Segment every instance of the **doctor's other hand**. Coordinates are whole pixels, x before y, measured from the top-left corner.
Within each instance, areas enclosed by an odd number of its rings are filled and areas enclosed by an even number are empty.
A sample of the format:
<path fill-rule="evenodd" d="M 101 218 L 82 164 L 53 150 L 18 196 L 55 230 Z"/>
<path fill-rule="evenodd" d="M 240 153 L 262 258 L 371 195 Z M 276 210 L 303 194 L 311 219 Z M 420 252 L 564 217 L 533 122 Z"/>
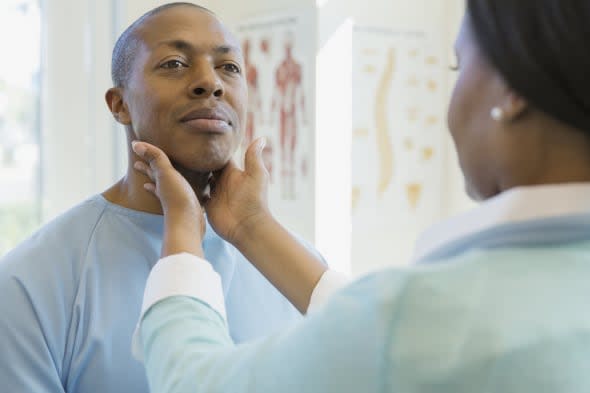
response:
<path fill-rule="evenodd" d="M 224 239 L 235 245 L 256 225 L 264 225 L 265 220 L 273 219 L 268 207 L 267 197 L 269 178 L 269 174 L 263 163 L 262 151 L 266 143 L 265 138 L 259 138 L 251 143 L 246 152 L 244 170 L 239 168 L 234 161 L 230 161 L 222 170 L 214 173 L 214 181 L 210 198 L 205 207 L 209 221 L 216 232 Z"/>

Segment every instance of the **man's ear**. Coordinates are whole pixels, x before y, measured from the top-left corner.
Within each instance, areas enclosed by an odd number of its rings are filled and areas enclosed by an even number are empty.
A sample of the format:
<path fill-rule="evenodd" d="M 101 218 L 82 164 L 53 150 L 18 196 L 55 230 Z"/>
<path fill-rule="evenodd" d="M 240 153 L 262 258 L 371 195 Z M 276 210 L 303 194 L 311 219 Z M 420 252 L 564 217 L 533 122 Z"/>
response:
<path fill-rule="evenodd" d="M 122 89 L 114 87 L 108 90 L 105 95 L 106 102 L 110 110 L 114 117 L 117 122 L 123 125 L 131 125 L 131 119 L 128 108 L 124 101 Z"/>

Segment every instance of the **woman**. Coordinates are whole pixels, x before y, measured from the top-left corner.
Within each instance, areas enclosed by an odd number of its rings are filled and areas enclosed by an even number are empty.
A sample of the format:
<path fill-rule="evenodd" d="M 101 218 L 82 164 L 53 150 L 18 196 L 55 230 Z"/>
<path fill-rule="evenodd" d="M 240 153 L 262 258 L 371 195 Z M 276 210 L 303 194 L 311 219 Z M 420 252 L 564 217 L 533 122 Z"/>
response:
<path fill-rule="evenodd" d="M 590 53 L 585 46 L 590 36 L 590 3 L 584 0 L 523 0 L 519 1 L 467 0 L 467 11 L 456 44 L 459 76 L 450 105 L 448 120 L 470 196 L 484 202 L 475 210 L 429 230 L 417 245 L 420 265 L 407 269 L 388 269 L 361 279 L 327 298 L 342 282 L 294 240 L 268 213 L 265 198 L 266 176 L 260 155 L 261 144 L 250 146 L 244 172 L 231 164 L 217 177 L 213 194 L 205 209 L 216 231 L 246 255 L 250 261 L 302 311 L 319 308 L 292 329 L 255 343 L 235 347 L 227 333 L 222 295 L 199 245 L 202 218 L 199 205 L 190 189 L 159 150 L 144 143 L 135 143 L 135 151 L 145 162 L 136 167 L 149 177 L 147 188 L 162 200 L 167 230 L 161 259 L 148 281 L 137 343 L 144 351 L 148 376 L 153 392 L 489 392 L 590 391 L 590 314 L 588 310 L 590 266 L 590 92 Z"/>

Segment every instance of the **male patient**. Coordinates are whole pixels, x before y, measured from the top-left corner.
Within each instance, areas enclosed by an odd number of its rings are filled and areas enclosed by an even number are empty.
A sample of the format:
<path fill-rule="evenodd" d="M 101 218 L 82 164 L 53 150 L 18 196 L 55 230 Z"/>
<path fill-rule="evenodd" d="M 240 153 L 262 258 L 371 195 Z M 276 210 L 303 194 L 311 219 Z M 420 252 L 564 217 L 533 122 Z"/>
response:
<path fill-rule="evenodd" d="M 247 86 L 242 55 L 237 41 L 211 12 L 193 4 L 172 3 L 150 11 L 129 27 L 120 37 L 113 52 L 112 71 L 114 86 L 106 93 L 106 101 L 115 119 L 126 127 L 130 161 L 126 176 L 103 194 L 94 196 L 51 222 L 0 260 L 0 392 L 48 392 L 147 393 L 148 387 L 143 366 L 132 357 L 130 345 L 141 304 L 145 282 L 152 266 L 159 258 L 164 220 L 159 201 L 142 188 L 148 178 L 133 169 L 134 156 L 129 143 L 136 139 L 149 142 L 162 148 L 200 196 L 206 188 L 209 174 L 225 165 L 240 144 L 247 106 Z M 224 241 L 209 226 L 203 244 L 206 257 L 221 275 L 231 335 L 238 342 L 261 336 L 288 324 L 299 315 L 286 299 L 255 270 L 236 249 Z"/>

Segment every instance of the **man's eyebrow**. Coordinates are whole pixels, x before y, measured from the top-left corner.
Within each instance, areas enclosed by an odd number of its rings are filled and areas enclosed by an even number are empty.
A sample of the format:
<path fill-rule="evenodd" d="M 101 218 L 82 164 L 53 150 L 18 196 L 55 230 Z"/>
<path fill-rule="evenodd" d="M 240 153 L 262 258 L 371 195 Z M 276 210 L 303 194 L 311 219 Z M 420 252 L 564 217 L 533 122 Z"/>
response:
<path fill-rule="evenodd" d="M 165 41 L 159 43 L 157 47 L 164 46 L 180 50 L 184 52 L 195 52 L 198 50 L 195 46 L 188 42 L 184 40 L 178 39 L 173 40 Z M 216 45 L 206 49 L 209 51 L 218 54 L 227 54 L 232 53 L 241 54 L 241 50 L 239 47 L 231 45 L 224 44 L 222 45 Z"/>
<path fill-rule="evenodd" d="M 239 47 L 230 45 L 219 45 L 221 46 L 216 46 L 212 49 L 215 53 L 224 54 L 232 53 L 241 54 L 241 50 Z"/>

